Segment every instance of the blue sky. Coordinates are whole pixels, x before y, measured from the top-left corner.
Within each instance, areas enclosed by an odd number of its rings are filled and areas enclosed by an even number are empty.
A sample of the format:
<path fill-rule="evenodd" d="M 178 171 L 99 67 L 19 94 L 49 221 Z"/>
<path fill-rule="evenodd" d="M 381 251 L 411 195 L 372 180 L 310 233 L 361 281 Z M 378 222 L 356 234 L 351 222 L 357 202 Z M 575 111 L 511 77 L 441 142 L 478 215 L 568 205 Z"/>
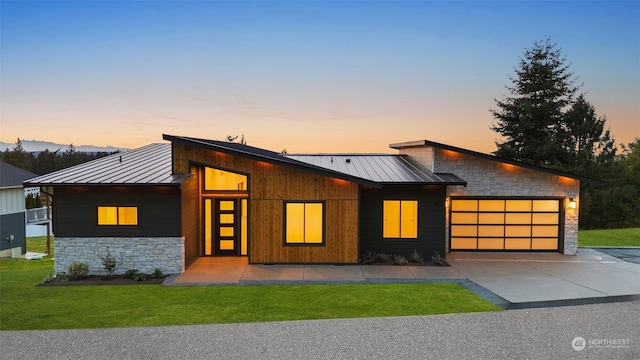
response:
<path fill-rule="evenodd" d="M 494 151 L 497 134 L 488 129 L 494 121 L 489 112 L 497 100 L 509 94 L 505 88 L 525 48 L 548 36 L 561 47 L 587 98 L 606 119 L 618 142 L 627 143 L 640 135 L 640 1 L 587 1 L 478 1 L 381 1 L 369 2 L 347 1 L 73 1 L 20 2 L 1 1 L 1 106 L 0 141 L 11 142 L 18 138 L 71 143 L 134 147 L 161 140 L 162 133 L 219 139 L 242 133 L 251 145 L 292 152 L 388 151 L 387 144 L 424 138 L 486 152 Z"/>

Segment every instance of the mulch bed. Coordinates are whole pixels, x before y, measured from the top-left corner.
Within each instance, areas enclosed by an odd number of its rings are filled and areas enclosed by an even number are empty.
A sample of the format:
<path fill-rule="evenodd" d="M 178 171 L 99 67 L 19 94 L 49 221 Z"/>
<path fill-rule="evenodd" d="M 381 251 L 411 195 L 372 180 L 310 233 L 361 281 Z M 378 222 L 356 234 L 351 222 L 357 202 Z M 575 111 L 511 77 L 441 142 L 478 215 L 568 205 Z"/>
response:
<path fill-rule="evenodd" d="M 80 280 L 71 280 L 63 282 L 59 281 L 53 281 L 39 284 L 38 286 L 84 286 L 107 285 L 142 285 L 161 284 L 165 279 L 165 277 L 159 278 L 147 278 L 147 280 L 141 281 L 136 281 L 130 278 L 127 278 L 123 275 L 115 275 L 111 276 L 99 275 L 90 275 L 88 278 Z"/>

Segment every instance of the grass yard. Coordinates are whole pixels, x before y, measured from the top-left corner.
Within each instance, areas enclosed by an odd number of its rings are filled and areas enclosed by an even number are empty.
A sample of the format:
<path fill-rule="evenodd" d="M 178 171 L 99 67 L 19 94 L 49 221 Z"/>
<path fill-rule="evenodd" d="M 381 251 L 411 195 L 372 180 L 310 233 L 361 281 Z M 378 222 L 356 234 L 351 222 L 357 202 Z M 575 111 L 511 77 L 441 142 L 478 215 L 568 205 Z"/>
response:
<path fill-rule="evenodd" d="M 95 328 L 200 324 L 368 317 L 401 316 L 490 311 L 500 311 L 497 307 L 456 284 L 439 283 L 435 284 L 373 284 L 238 286 L 171 287 L 153 285 L 49 286 L 37 286 L 43 278 L 53 272 L 53 262 L 47 257 L 41 260 L 0 259 L 0 330 Z"/>
<path fill-rule="evenodd" d="M 46 253 L 46 236 L 39 237 L 31 237 L 27 238 L 27 251 L 31 252 L 42 253 Z M 51 247 L 52 257 L 54 252 L 53 243 L 54 237 L 51 235 Z"/>
<path fill-rule="evenodd" d="M 578 233 L 578 242 L 579 246 L 640 246 L 640 228 L 626 228 L 622 229 L 587 230 L 580 230 Z"/>

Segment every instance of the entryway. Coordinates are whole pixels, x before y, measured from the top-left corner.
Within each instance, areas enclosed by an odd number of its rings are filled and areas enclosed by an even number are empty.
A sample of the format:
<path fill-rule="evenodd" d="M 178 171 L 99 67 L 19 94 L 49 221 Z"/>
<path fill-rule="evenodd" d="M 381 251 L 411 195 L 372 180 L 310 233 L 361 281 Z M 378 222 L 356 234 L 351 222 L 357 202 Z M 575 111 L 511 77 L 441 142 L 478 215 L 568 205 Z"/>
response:
<path fill-rule="evenodd" d="M 203 242 L 204 256 L 232 256 L 247 255 L 247 199 L 243 198 L 203 198 L 203 213 L 204 233 Z"/>

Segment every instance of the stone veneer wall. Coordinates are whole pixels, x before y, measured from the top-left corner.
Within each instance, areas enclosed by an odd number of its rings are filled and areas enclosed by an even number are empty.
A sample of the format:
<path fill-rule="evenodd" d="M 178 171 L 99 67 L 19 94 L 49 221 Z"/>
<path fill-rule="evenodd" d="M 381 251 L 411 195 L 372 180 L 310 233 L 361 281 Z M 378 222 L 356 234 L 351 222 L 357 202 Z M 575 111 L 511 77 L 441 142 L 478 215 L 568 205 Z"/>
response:
<path fill-rule="evenodd" d="M 63 238 L 54 238 L 55 272 L 66 272 L 69 265 L 75 261 L 87 263 L 90 269 L 90 274 L 106 274 L 100 256 L 104 257 L 107 253 L 107 248 L 116 261 L 116 267 L 115 274 L 123 274 L 129 269 L 136 269 L 143 273 L 151 273 L 157 268 L 161 269 L 164 274 L 181 274 L 184 270 L 184 237 L 137 238 L 111 237 L 87 238 Z"/>
<path fill-rule="evenodd" d="M 540 197 L 549 196 L 566 198 L 565 206 L 568 202 L 568 198 L 573 198 L 578 203 L 580 188 L 578 180 L 516 166 L 478 157 L 441 149 L 434 149 L 433 173 L 452 173 L 467 181 L 467 186 L 447 186 L 447 198 L 451 196 L 523 196 Z M 578 208 L 574 209 L 565 208 L 564 239 L 564 254 L 573 255 L 577 254 Z M 447 208 L 446 248 L 449 249 L 449 218 L 449 213 Z"/>

